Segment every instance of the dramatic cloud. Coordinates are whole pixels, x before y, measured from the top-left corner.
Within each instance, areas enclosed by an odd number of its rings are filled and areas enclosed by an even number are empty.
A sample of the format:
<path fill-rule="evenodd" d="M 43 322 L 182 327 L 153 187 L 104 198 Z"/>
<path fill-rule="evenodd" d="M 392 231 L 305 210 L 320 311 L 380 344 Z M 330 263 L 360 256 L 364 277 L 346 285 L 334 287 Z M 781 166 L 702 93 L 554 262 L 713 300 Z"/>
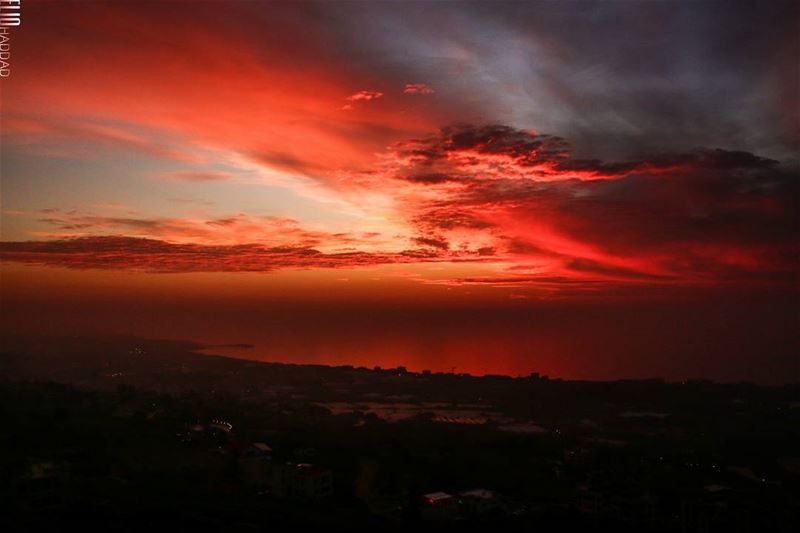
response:
<path fill-rule="evenodd" d="M 68 255 L 70 266 L 89 265 L 92 245 L 103 245 L 96 252 L 106 258 L 108 241 L 94 239 L 120 233 L 150 239 L 133 243 L 173 242 L 196 251 L 153 271 L 223 269 L 221 259 L 211 263 L 207 257 L 228 251 L 244 245 L 248 259 L 240 264 L 246 270 L 310 267 L 361 266 L 382 262 L 492 260 L 505 270 L 505 274 L 481 279 L 480 283 L 585 286 L 597 282 L 644 284 L 795 283 L 800 221 L 794 202 L 800 192 L 797 169 L 753 153 L 701 148 L 688 153 L 658 154 L 624 162 L 574 158 L 564 138 L 502 125 L 443 127 L 439 134 L 394 144 L 377 169 L 350 180 L 350 187 L 393 196 L 392 208 L 408 230 L 408 237 L 380 238 L 379 232 L 329 232 L 305 229 L 297 220 L 278 217 L 255 217 L 245 214 L 205 218 L 153 218 L 113 216 L 54 209 L 40 210 L 38 222 L 54 229 L 42 234 L 51 237 L 84 237 L 81 255 Z M 4 259 L 33 261 L 40 249 L 29 243 L 7 243 Z M 129 268 L 140 268 L 150 247 L 138 246 Z M 41 263 L 58 264 L 60 256 L 47 249 Z M 76 246 L 72 241 L 58 241 L 70 251 Z M 125 265 L 121 255 L 114 262 L 115 268 Z M 314 261 L 296 261 L 298 253 Z M 188 264 L 195 259 L 201 262 L 196 268 Z"/>
<path fill-rule="evenodd" d="M 351 266 L 420 260 L 457 261 L 487 258 L 506 265 L 507 275 L 482 279 L 479 283 L 518 283 L 571 286 L 597 282 L 648 284 L 787 283 L 795 282 L 800 222 L 793 202 L 800 192 L 797 170 L 748 152 L 704 149 L 682 154 L 660 154 L 632 161 L 610 162 L 572 158 L 566 139 L 500 125 L 445 127 L 438 135 L 396 144 L 379 172 L 368 173 L 360 187 L 395 190 L 397 211 L 406 220 L 411 238 L 399 241 L 400 249 L 416 248 L 416 252 L 392 252 L 399 240 L 381 241 L 377 233 L 332 233 L 303 229 L 296 220 L 272 217 L 254 218 L 245 214 L 209 219 L 159 219 L 105 216 L 45 209 L 39 221 L 72 236 L 86 235 L 86 239 L 56 242 L 72 255 L 64 256 L 32 243 L 6 243 L 4 259 L 58 264 L 63 256 L 69 266 L 90 265 L 94 245 L 101 262 L 107 260 L 108 246 L 122 242 L 91 237 L 120 231 L 152 239 L 133 242 L 137 247 L 129 268 L 141 268 L 155 238 L 184 243 L 176 251 L 182 260 L 151 264 L 154 271 L 240 268 L 246 270 Z M 247 258 L 240 263 L 230 263 L 232 250 L 242 251 Z M 124 267 L 123 254 L 113 260 L 114 267 Z M 222 243 L 228 247 L 214 248 L 196 243 Z M 454 280 L 458 283 L 473 283 L 479 280 Z M 71 254 L 80 243 L 80 255 Z M 326 253 L 310 249 L 322 246 Z"/>
<path fill-rule="evenodd" d="M 800 192 L 797 170 L 748 152 L 705 149 L 679 154 L 659 154 L 631 161 L 609 162 L 573 158 L 564 139 L 497 125 L 493 126 L 444 128 L 440 135 L 396 145 L 389 175 L 425 192 L 409 193 L 405 211 L 420 235 L 416 242 L 442 248 L 480 241 L 510 262 L 531 264 L 542 280 L 556 275 L 579 279 L 584 278 L 683 283 L 712 283 L 735 280 L 786 283 L 797 279 L 794 261 L 800 241 L 800 219 L 793 205 Z M 520 279 L 533 281 L 538 278 L 520 272 Z"/>
<path fill-rule="evenodd" d="M 9 240 L 134 237 L 191 246 L 251 246 L 317 250 L 325 256 L 347 252 L 397 257 L 453 262 L 482 258 L 492 271 L 479 279 L 514 279 L 527 284 L 626 283 L 637 284 L 792 283 L 797 249 L 797 167 L 787 158 L 797 146 L 797 98 L 795 21 L 798 8 L 788 3 L 725 8 L 713 2 L 681 7 L 658 5 L 632 11 L 612 3 L 587 11 L 512 2 L 501 9 L 476 3 L 455 11 L 444 5 L 352 4 L 319 3 L 308 9 L 238 3 L 221 12 L 214 3 L 199 2 L 189 18 L 179 5 L 164 5 L 155 20 L 130 2 L 99 3 L 77 11 L 71 2 L 29 6 L 35 23 L 17 37 L 15 58 L 37 75 L 15 75 L 3 85 L 4 234 Z M 99 206 L 109 198 L 122 198 L 127 208 L 114 211 Z M 449 279 L 467 278 L 455 270 Z"/>

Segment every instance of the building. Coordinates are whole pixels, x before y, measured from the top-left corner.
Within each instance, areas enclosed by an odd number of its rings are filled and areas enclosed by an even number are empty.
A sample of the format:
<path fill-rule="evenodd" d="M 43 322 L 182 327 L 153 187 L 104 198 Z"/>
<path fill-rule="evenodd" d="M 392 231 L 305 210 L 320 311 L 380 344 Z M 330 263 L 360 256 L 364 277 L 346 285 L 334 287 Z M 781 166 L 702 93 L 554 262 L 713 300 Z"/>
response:
<path fill-rule="evenodd" d="M 459 494 L 460 513 L 463 518 L 470 518 L 495 517 L 505 514 L 505 509 L 495 492 L 485 489 L 474 489 L 472 490 L 464 491 Z"/>
<path fill-rule="evenodd" d="M 287 463 L 273 466 L 271 480 L 271 488 L 274 495 L 283 498 L 306 501 L 317 501 L 327 499 L 333 495 L 333 478 L 331 470 L 306 463 Z"/>
<path fill-rule="evenodd" d="M 272 448 L 265 444 L 260 442 L 240 447 L 238 451 L 238 463 L 240 472 L 243 480 L 249 485 L 266 488 L 269 486 L 272 475 L 272 464 L 271 460 Z"/>
<path fill-rule="evenodd" d="M 425 520 L 438 521 L 448 521 L 457 519 L 459 515 L 459 510 L 458 499 L 452 495 L 444 492 L 434 492 L 422 496 L 422 504 L 420 508 L 421 518 Z"/>

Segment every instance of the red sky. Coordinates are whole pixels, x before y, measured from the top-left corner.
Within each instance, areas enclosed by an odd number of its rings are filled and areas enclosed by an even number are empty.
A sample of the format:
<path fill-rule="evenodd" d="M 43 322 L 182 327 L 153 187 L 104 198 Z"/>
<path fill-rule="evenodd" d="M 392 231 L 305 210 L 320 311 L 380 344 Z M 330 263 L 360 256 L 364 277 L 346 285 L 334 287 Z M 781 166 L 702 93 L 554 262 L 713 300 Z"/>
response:
<path fill-rule="evenodd" d="M 662 12 L 663 5 L 621 15 L 612 4 L 587 17 L 571 7 L 505 5 L 491 14 L 478 5 L 458 10 L 439 5 L 233 2 L 191 2 L 49 2 L 29 2 L 13 35 L 13 75 L 2 81 L 2 231 L 3 330 L 137 333 L 222 343 L 255 342 L 250 358 L 460 368 L 465 371 L 518 373 L 540 370 L 573 377 L 705 375 L 727 379 L 792 380 L 797 319 L 798 193 L 796 78 L 787 76 L 799 47 L 784 19 L 797 10 L 788 3 L 721 15 L 717 3 Z M 647 30 L 658 19 L 672 39 Z"/>

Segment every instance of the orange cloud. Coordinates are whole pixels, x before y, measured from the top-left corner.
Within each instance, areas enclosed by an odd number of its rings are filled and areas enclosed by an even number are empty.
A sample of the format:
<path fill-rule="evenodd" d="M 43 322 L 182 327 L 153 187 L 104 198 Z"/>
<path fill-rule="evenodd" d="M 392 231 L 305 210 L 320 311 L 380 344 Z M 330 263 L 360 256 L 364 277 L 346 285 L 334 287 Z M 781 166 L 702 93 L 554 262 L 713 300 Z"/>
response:
<path fill-rule="evenodd" d="M 179 243 L 220 244 L 233 245 L 246 243 L 273 246 L 291 246 L 320 247 L 328 251 L 341 251 L 345 248 L 357 247 L 364 251 L 387 245 L 388 241 L 377 232 L 332 232 L 309 229 L 296 220 L 287 217 L 257 216 L 240 213 L 232 216 L 183 218 L 167 217 L 113 216 L 75 210 L 63 211 L 57 208 L 47 208 L 36 213 L 36 222 L 49 229 L 33 233 L 53 237 L 95 237 L 124 234 L 130 236 L 158 239 Z"/>
<path fill-rule="evenodd" d="M 353 102 L 358 101 L 368 101 L 377 99 L 384 96 L 383 92 L 362 90 L 347 97 L 346 96 L 346 100 Z"/>
<path fill-rule="evenodd" d="M 414 83 L 412 84 L 406 84 L 403 92 L 407 94 L 419 94 L 426 95 L 433 94 L 435 91 L 430 87 L 425 84 L 421 83 Z"/>

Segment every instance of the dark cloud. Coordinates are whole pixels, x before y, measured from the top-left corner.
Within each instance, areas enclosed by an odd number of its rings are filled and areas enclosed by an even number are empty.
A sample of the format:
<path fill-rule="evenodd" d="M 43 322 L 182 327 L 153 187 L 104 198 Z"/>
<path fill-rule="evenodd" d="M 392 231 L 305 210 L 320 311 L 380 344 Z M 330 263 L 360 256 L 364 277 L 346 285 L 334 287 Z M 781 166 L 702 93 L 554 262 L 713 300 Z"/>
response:
<path fill-rule="evenodd" d="M 415 244 L 422 246 L 426 246 L 436 248 L 442 250 L 449 250 L 449 243 L 445 239 L 433 237 L 418 237 L 413 240 Z"/>
<path fill-rule="evenodd" d="M 424 184 L 437 184 L 449 182 L 458 181 L 459 178 L 450 174 L 439 172 L 441 173 L 426 173 L 414 174 L 404 177 L 407 181 Z"/>
<path fill-rule="evenodd" d="M 796 75 L 800 44 L 796 37 L 800 5 L 792 0 L 732 2 L 715 0 L 700 2 L 643 2 L 633 8 L 626 2 L 605 2 L 586 8 L 573 2 L 517 2 L 465 3 L 455 12 L 448 5 L 384 3 L 352 11 L 330 9 L 342 36 L 357 26 L 361 31 L 343 44 L 374 72 L 399 80 L 426 79 L 453 103 L 451 120 L 496 120 L 507 124 L 532 125 L 572 140 L 582 157 L 625 158 L 660 151 L 686 151 L 698 146 L 722 146 L 786 157 L 800 147 L 800 78 Z"/>
<path fill-rule="evenodd" d="M 610 162 L 572 158 L 563 139 L 495 125 L 443 129 L 439 136 L 412 142 L 400 155 L 411 163 L 400 168 L 397 177 L 440 191 L 436 200 L 417 205 L 411 221 L 424 234 L 440 231 L 439 240 L 449 240 L 448 231 L 467 228 L 497 239 L 497 247 L 515 255 L 536 255 L 559 259 L 570 272 L 614 278 L 697 281 L 755 279 L 788 282 L 797 277 L 796 258 L 800 249 L 800 215 L 796 205 L 800 194 L 800 174 L 794 166 L 747 152 L 700 148 L 687 153 L 657 154 L 632 161 Z M 540 236 L 542 226 L 564 238 L 619 260 L 615 263 L 579 255 L 586 252 Z M 436 180 L 414 180 L 418 169 L 424 169 L 437 164 Z M 487 162 L 473 159 L 483 154 L 500 157 Z M 528 173 L 527 168 L 541 166 L 547 170 Z"/>
<path fill-rule="evenodd" d="M 159 230 L 169 226 L 169 221 L 158 219 L 128 218 L 126 217 L 108 217 L 82 214 L 75 212 L 70 212 L 59 218 L 53 217 L 37 219 L 38 221 L 58 228 L 64 230 L 85 229 L 115 226 L 124 227 L 137 230 Z"/>
<path fill-rule="evenodd" d="M 515 159 L 520 165 L 533 165 L 548 161 L 557 160 L 565 155 L 568 145 L 564 139 L 548 135 L 543 135 L 530 131 L 519 130 L 508 126 L 495 124 L 483 126 L 463 125 L 444 127 L 437 136 L 398 144 L 397 149 L 401 156 L 413 158 L 418 166 L 424 166 L 446 158 L 448 154 L 472 152 L 488 155 L 504 155 Z M 442 181 L 443 177 L 434 173 L 430 175 L 416 175 L 416 181 L 425 181 L 426 176 L 430 182 Z"/>
<path fill-rule="evenodd" d="M 423 226 L 432 231 L 438 229 L 451 230 L 456 228 L 483 229 L 491 228 L 495 224 L 483 219 L 477 214 L 455 208 L 442 208 L 429 210 L 422 216 L 417 218 L 414 222 L 417 227 Z"/>
<path fill-rule="evenodd" d="M 773 168 L 779 166 L 779 161 L 747 152 L 721 149 L 695 149 L 689 152 L 649 154 L 635 160 L 621 161 L 604 161 L 600 159 L 585 159 L 572 157 L 570 144 L 564 138 L 498 125 L 475 126 L 471 124 L 442 128 L 438 135 L 422 139 L 399 143 L 395 147 L 397 156 L 409 160 L 412 165 L 410 170 L 398 175 L 402 179 L 416 183 L 434 185 L 468 180 L 477 177 L 469 174 L 470 167 L 486 162 L 480 156 L 501 156 L 523 172 L 528 167 L 537 168 L 548 167 L 542 170 L 542 177 L 552 174 L 588 174 L 599 177 L 617 177 L 635 172 L 686 167 L 731 171 Z M 504 163 L 488 160 L 498 167 Z M 454 164 L 453 157 L 458 157 Z"/>
<path fill-rule="evenodd" d="M 266 272 L 288 268 L 352 268 L 380 264 L 436 259 L 435 255 L 412 251 L 399 254 L 374 254 L 359 252 L 326 254 L 314 249 L 305 247 L 269 247 L 253 244 L 215 246 L 194 244 L 176 244 L 154 239 L 137 238 L 118 236 L 106 236 L 44 241 L 0 242 L 0 258 L 6 261 L 84 269 L 124 269 L 163 273 L 190 272 Z"/>
<path fill-rule="evenodd" d="M 261 150 L 250 155 L 256 161 L 262 163 L 279 170 L 297 174 L 310 176 L 319 172 L 320 168 L 307 159 L 284 152 L 269 150 Z"/>
<path fill-rule="evenodd" d="M 583 258 L 579 258 L 568 261 L 567 268 L 576 272 L 596 274 L 626 280 L 634 279 L 649 280 L 665 280 L 674 279 L 674 276 L 661 276 L 638 271 L 632 269 L 603 264 L 599 262 Z"/>
<path fill-rule="evenodd" d="M 212 226 L 231 226 L 236 224 L 241 221 L 241 217 L 230 217 L 226 218 L 218 219 L 206 221 L 205 224 Z"/>

